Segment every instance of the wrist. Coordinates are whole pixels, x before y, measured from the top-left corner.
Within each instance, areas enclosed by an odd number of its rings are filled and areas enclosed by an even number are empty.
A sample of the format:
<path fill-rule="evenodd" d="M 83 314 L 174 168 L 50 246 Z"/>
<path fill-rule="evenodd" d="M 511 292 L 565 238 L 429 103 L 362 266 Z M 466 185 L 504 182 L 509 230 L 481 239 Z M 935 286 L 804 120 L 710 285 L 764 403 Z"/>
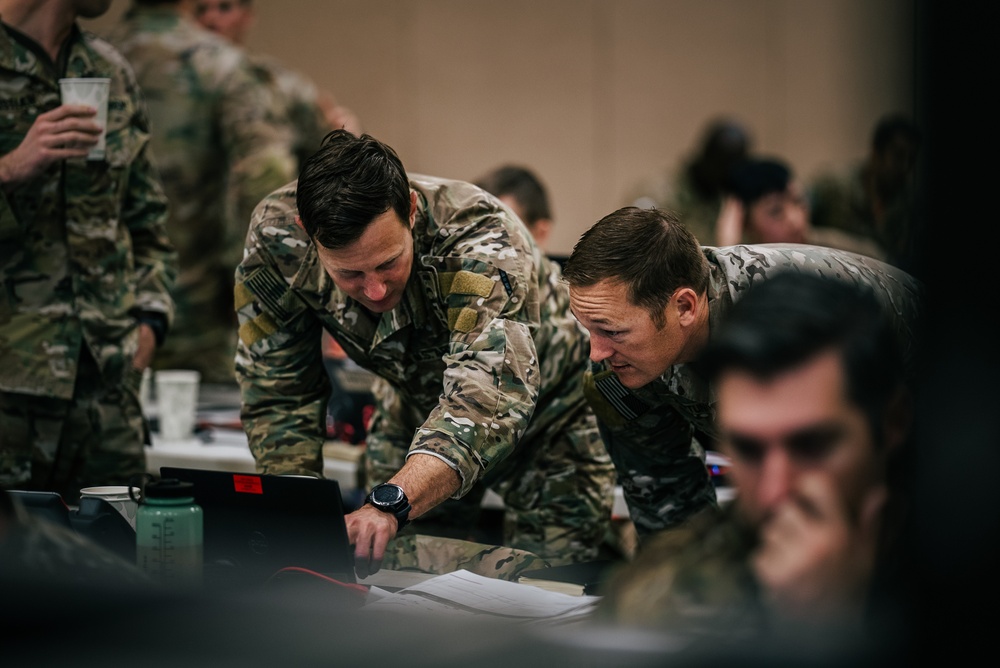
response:
<path fill-rule="evenodd" d="M 401 530 L 409 522 L 409 515 L 412 507 L 403 489 L 398 485 L 390 483 L 383 483 L 374 486 L 366 498 L 365 503 L 382 512 L 395 516 L 397 523 L 397 531 Z"/>
<path fill-rule="evenodd" d="M 166 318 L 163 314 L 154 312 L 144 312 L 137 317 L 140 324 L 144 324 L 150 327 L 153 332 L 156 341 L 157 347 L 162 346 L 165 339 L 167 327 L 167 322 Z"/>

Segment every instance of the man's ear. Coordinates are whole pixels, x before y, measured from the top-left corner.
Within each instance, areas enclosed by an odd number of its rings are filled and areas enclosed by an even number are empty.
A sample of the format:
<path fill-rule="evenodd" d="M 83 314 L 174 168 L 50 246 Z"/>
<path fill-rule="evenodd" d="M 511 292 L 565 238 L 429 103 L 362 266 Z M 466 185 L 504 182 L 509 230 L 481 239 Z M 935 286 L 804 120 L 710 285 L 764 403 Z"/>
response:
<path fill-rule="evenodd" d="M 409 218 L 409 226 L 412 230 L 413 226 L 414 228 L 417 209 L 417 195 L 415 191 L 411 190 L 410 192 L 411 204 Z"/>
<path fill-rule="evenodd" d="M 295 223 L 305 232 L 305 228 L 303 223 L 299 215 L 295 215 Z"/>
<path fill-rule="evenodd" d="M 671 303 L 676 305 L 678 321 L 682 326 L 686 326 L 695 323 L 698 317 L 698 311 L 701 307 L 701 303 L 695 291 L 689 287 L 681 287 L 675 292 L 668 303 L 668 309 Z"/>

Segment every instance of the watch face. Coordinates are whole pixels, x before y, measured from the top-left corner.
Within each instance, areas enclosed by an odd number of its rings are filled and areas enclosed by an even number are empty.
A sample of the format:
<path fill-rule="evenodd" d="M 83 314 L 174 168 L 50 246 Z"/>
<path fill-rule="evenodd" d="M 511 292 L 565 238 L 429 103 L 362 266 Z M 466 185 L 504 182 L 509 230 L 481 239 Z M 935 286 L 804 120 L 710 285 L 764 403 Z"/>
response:
<path fill-rule="evenodd" d="M 372 501 L 380 505 L 386 505 L 391 506 L 401 501 L 403 497 L 402 489 L 395 485 L 384 484 L 375 487 L 372 491 Z"/>

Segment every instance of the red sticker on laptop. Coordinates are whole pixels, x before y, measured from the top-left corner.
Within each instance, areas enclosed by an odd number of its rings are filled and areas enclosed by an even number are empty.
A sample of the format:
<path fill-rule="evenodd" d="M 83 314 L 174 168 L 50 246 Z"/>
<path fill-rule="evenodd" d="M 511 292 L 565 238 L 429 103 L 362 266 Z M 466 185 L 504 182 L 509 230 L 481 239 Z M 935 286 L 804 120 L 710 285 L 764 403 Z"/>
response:
<path fill-rule="evenodd" d="M 255 494 L 263 494 L 261 478 L 257 476 L 245 475 L 233 475 L 234 487 L 236 492 Z"/>

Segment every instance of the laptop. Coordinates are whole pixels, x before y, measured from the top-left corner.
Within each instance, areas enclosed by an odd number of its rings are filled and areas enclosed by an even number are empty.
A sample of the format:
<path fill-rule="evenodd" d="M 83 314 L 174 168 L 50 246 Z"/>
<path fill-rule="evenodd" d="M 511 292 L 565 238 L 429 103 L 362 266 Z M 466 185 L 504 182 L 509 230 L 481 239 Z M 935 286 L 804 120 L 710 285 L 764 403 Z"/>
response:
<path fill-rule="evenodd" d="M 336 480 L 184 468 L 164 466 L 160 470 L 161 478 L 172 478 L 193 483 L 195 501 L 203 509 L 204 529 L 203 559 L 206 584 L 239 585 L 264 584 L 284 569 L 295 568 L 304 569 L 347 583 L 354 583 L 353 554 L 347 535 L 341 491 Z"/>

